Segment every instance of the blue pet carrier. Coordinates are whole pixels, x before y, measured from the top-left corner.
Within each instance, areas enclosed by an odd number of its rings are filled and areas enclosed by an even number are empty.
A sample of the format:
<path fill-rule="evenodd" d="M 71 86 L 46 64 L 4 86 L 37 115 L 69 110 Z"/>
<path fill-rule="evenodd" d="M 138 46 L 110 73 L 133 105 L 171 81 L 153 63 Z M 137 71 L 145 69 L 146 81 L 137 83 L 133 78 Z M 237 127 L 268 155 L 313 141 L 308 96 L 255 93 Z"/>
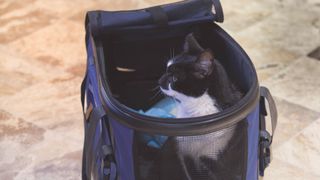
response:
<path fill-rule="evenodd" d="M 245 52 L 224 30 L 213 22 L 223 22 L 223 15 L 221 6 L 218 0 L 190 0 L 138 10 L 126 11 L 92 11 L 87 13 L 85 24 L 86 32 L 87 61 L 86 74 L 81 87 L 81 98 L 84 111 L 84 122 L 85 138 L 83 152 L 83 160 L 82 179 L 141 180 L 257 180 L 259 176 L 263 176 L 265 169 L 270 162 L 270 146 L 276 125 L 277 115 L 274 102 L 268 90 L 264 87 L 259 87 L 255 68 Z M 165 71 L 167 60 L 170 50 L 181 51 L 185 36 L 191 32 L 195 34 L 203 47 L 212 49 L 216 56 L 221 62 L 230 77 L 246 95 L 241 100 L 231 107 L 219 113 L 201 117 L 180 119 L 161 117 L 152 117 L 142 113 L 155 106 L 156 102 L 160 101 L 161 97 L 153 101 L 150 100 L 154 92 L 149 90 L 156 86 L 159 78 Z M 271 135 L 266 129 L 267 108 L 271 115 Z"/>

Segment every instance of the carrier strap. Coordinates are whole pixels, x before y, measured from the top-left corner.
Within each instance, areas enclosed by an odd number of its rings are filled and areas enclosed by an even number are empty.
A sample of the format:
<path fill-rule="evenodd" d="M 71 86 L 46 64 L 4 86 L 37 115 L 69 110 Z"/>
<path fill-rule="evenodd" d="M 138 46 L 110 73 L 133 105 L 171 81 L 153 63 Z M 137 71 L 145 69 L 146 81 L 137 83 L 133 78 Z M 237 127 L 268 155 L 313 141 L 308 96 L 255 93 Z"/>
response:
<path fill-rule="evenodd" d="M 96 128 L 98 124 L 99 122 L 100 124 L 100 118 L 104 111 L 99 108 L 94 108 L 90 114 L 89 119 L 84 121 L 86 122 L 84 123 L 89 123 L 89 125 L 87 131 L 85 135 L 85 142 L 86 152 L 85 150 L 86 156 L 86 160 L 85 158 L 86 164 L 86 174 L 89 175 L 91 174 L 91 169 L 93 160 L 92 158 L 96 152 L 92 152 L 95 150 L 94 145 L 95 141 L 94 140 L 96 133 Z M 99 143 L 98 144 L 99 146 Z"/>
<path fill-rule="evenodd" d="M 151 15 L 155 23 L 160 27 L 167 27 L 168 25 L 168 17 L 166 13 L 161 6 L 154 6 L 156 7 L 151 7 L 146 9 L 146 11 L 148 11 Z"/>
<path fill-rule="evenodd" d="M 87 170 L 86 172 L 87 167 L 86 154 L 86 142 L 84 142 L 83 150 L 82 159 L 82 180 L 86 180 L 90 179 L 90 175 L 88 178 L 87 174 Z M 87 72 L 86 72 L 82 82 L 81 85 L 80 89 L 81 97 L 81 103 L 82 107 L 83 117 L 85 120 L 84 105 L 84 101 L 86 85 L 87 77 Z M 87 129 L 84 123 L 84 141 L 86 140 L 86 129 Z"/>
<path fill-rule="evenodd" d="M 84 103 L 85 94 L 86 84 L 87 78 L 87 74 L 86 72 L 83 80 L 84 81 L 82 81 L 80 90 L 81 92 L 81 99 L 82 111 L 85 118 Z"/>
<path fill-rule="evenodd" d="M 278 115 L 277 112 L 276 106 L 273 98 L 272 97 L 272 96 L 269 90 L 265 87 L 261 87 L 260 89 L 260 93 L 261 97 L 265 98 L 267 101 L 269 105 L 269 108 L 271 120 L 272 133 L 271 137 L 272 136 L 273 138 L 277 124 Z M 265 115 L 267 115 L 266 110 L 264 105 Z"/>
<path fill-rule="evenodd" d="M 271 146 L 276 127 L 277 123 L 277 112 L 275 103 L 268 89 L 264 87 L 261 87 L 260 90 L 260 96 L 261 94 L 260 103 L 260 140 L 259 144 L 260 148 L 259 157 L 259 170 L 260 176 L 264 176 L 264 171 L 266 167 L 270 164 L 271 160 Z M 271 120 L 271 124 L 272 134 L 270 135 L 271 134 L 267 131 L 265 118 L 267 115 L 267 110 L 265 105 L 265 101 L 266 99 L 269 105 L 269 108 Z"/>
<path fill-rule="evenodd" d="M 102 118 L 107 116 L 106 112 L 102 106 L 93 107 L 91 103 L 85 112 L 84 105 L 85 96 L 87 77 L 87 72 L 81 84 L 81 101 L 84 119 L 84 130 L 85 134 L 84 141 L 83 153 L 82 162 L 82 180 L 90 180 L 91 178 L 92 164 L 95 157 L 96 152 L 92 152 L 99 149 L 95 148 L 95 143 L 94 139 L 96 134 L 96 129 L 98 124 L 101 123 L 102 128 L 101 129 L 101 136 L 108 136 L 109 138 L 110 145 L 107 145 L 107 143 L 100 139 L 104 138 L 100 136 L 97 146 L 102 151 L 103 158 L 102 161 L 102 170 L 105 178 L 109 180 L 114 180 L 117 178 L 116 165 L 113 151 L 111 138 L 110 134 L 110 129 L 108 123 Z M 107 129 L 109 130 L 107 133 L 106 130 Z"/>

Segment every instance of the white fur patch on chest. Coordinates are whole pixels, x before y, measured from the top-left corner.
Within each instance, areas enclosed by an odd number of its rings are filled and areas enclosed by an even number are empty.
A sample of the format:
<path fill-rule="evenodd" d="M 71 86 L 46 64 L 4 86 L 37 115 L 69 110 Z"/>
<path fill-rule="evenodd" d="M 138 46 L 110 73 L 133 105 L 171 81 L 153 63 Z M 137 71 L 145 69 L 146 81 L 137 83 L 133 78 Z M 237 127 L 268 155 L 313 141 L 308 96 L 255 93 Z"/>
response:
<path fill-rule="evenodd" d="M 161 88 L 162 92 L 163 92 L 167 95 L 172 97 L 180 101 L 180 103 L 177 103 L 176 114 L 173 114 L 178 118 L 186 118 L 203 116 L 212 114 L 220 112 L 221 109 L 217 104 L 216 100 L 208 95 L 207 91 L 202 95 L 199 97 L 193 97 L 187 96 L 174 90 L 171 88 L 171 84 L 169 84 L 168 90 L 166 90 Z"/>
<path fill-rule="evenodd" d="M 196 117 L 208 115 L 220 112 L 220 108 L 218 106 L 215 99 L 213 99 L 206 93 L 205 93 L 201 96 L 196 98 L 192 97 L 186 97 L 178 104 L 177 109 L 177 118 L 183 118 Z"/>

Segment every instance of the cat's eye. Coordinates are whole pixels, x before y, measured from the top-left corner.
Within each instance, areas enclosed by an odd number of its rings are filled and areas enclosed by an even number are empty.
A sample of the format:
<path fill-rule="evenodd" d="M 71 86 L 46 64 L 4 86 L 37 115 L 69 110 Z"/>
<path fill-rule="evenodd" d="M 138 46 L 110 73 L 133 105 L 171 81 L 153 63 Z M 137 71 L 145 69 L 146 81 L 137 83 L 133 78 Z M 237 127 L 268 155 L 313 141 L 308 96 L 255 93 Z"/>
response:
<path fill-rule="evenodd" d="M 173 82 L 175 82 L 179 79 L 175 76 L 172 77 Z"/>

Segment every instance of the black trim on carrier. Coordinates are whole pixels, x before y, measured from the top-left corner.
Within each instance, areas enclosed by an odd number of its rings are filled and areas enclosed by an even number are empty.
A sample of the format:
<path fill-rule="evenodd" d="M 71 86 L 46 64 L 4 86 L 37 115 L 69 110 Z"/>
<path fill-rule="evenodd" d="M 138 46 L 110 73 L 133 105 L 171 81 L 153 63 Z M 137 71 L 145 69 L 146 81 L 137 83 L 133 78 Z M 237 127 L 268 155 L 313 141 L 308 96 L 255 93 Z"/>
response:
<path fill-rule="evenodd" d="M 97 76 L 98 77 L 99 93 L 100 98 L 103 99 L 102 103 L 105 109 L 110 116 L 120 122 L 133 129 L 154 134 L 161 134 L 171 136 L 184 136 L 204 134 L 222 129 L 230 126 L 246 118 L 246 117 L 257 105 L 260 97 L 259 88 L 256 72 L 254 71 L 253 83 L 246 95 L 235 105 L 219 113 L 211 115 L 195 118 L 171 119 L 152 117 L 137 113 L 122 104 L 112 97 L 111 91 L 107 84 L 106 79 L 102 79 L 104 73 L 102 67 L 104 67 L 103 63 L 104 57 L 102 45 L 99 41 L 99 39 L 95 39 L 97 47 L 97 59 L 95 59 L 95 64 Z M 249 65 L 253 70 L 254 67 L 248 56 L 240 46 L 223 30 L 218 25 L 211 23 L 216 32 L 233 42 L 233 44 L 248 61 Z"/>

